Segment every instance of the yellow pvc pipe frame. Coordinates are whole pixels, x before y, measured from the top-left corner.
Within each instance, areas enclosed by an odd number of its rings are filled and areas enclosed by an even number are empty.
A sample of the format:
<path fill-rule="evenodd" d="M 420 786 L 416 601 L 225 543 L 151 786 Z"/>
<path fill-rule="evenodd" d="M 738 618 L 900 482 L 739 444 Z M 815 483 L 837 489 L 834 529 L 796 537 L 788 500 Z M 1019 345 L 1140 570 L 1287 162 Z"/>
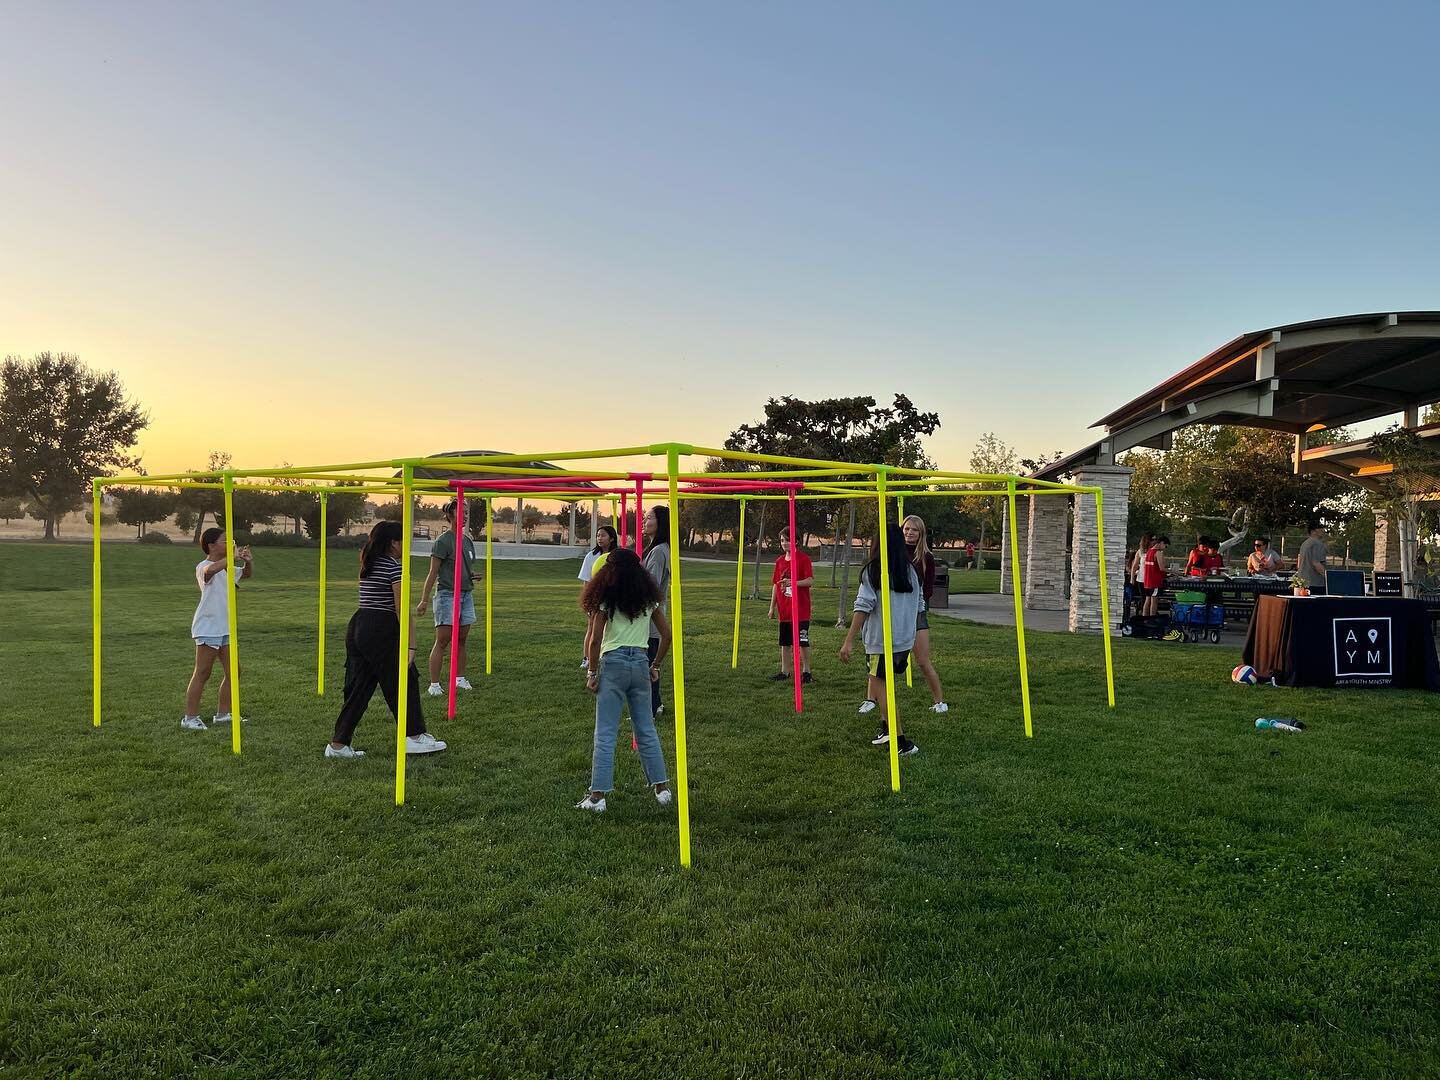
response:
<path fill-rule="evenodd" d="M 1019 597 L 1017 494 L 1095 496 L 1102 617 L 1108 703 L 1114 708 L 1114 679 L 1104 542 L 1103 499 L 1101 489 L 990 474 L 944 472 L 745 453 L 673 443 L 605 451 L 578 451 L 556 454 L 495 455 L 471 459 L 416 459 L 268 470 L 231 470 L 220 473 L 184 473 L 161 476 L 94 478 L 93 482 L 92 579 L 93 725 L 100 726 L 102 710 L 102 578 L 100 512 L 102 486 L 121 483 L 223 490 L 227 525 L 232 521 L 235 478 L 347 479 L 361 483 L 351 493 L 398 493 L 402 499 L 402 603 L 408 606 L 411 584 L 410 563 L 414 494 L 440 495 L 449 489 L 441 482 L 413 477 L 416 467 L 465 468 L 469 471 L 553 477 L 602 475 L 593 470 L 532 469 L 516 463 L 664 454 L 671 506 L 679 504 L 678 482 L 703 476 L 749 478 L 755 473 L 680 473 L 678 461 L 681 454 L 795 467 L 795 472 L 766 473 L 818 480 L 810 486 L 825 490 L 798 498 L 819 500 L 864 497 L 873 484 L 882 523 L 888 489 L 911 496 L 1003 495 L 1009 502 L 1012 586 L 1016 599 L 1017 651 L 1020 659 L 1022 700 L 1027 737 L 1033 737 L 1022 609 Z M 673 675 L 676 684 L 677 780 L 682 866 L 690 866 L 690 834 L 688 804 L 688 760 L 685 746 L 682 606 L 678 547 L 672 545 Z M 231 646 L 232 717 L 241 715 L 233 536 L 227 526 L 227 592 Z M 403 805 L 405 773 L 404 742 L 409 693 L 401 692 L 397 705 L 396 803 Z M 893 665 L 886 535 L 882 528 L 881 613 L 885 631 L 887 671 Z M 487 675 L 492 669 L 492 496 L 487 496 Z M 898 735 L 893 682 L 887 679 L 892 790 L 899 791 Z M 323 694 L 325 528 L 322 520 L 321 552 L 322 567 L 318 688 Z M 401 623 L 400 683 L 408 687 L 409 618 Z M 334 491 L 333 486 L 287 485 L 245 485 L 261 490 L 307 490 L 321 493 L 323 520 L 326 512 L 324 495 Z M 1004 478 L 1005 490 L 942 490 L 934 485 L 990 484 Z M 401 469 L 399 486 L 390 478 L 354 475 L 366 469 Z M 232 751 L 240 753 L 241 724 L 232 722 Z M 784 499 L 789 495 L 742 495 L 742 551 L 744 502 L 750 499 Z M 743 555 L 737 577 L 737 613 L 743 581 Z M 686 498 L 736 498 L 732 495 L 696 493 Z M 731 663 L 738 664 L 738 618 Z M 872 479 L 850 480 L 833 478 L 869 474 Z M 927 490 L 912 490 L 920 484 L 930 485 Z"/>
<path fill-rule="evenodd" d="M 744 566 L 744 546 L 746 498 L 741 496 L 740 500 L 738 534 L 737 532 L 736 588 L 734 610 L 732 653 L 732 670 L 738 669 Z"/>

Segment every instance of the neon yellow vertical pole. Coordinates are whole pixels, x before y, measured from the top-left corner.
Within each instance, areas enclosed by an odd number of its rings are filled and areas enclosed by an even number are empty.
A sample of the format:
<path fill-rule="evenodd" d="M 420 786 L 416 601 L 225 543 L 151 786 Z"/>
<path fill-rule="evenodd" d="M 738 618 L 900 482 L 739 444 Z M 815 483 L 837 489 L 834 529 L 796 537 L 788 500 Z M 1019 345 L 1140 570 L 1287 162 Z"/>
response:
<path fill-rule="evenodd" d="M 321 493 L 319 497 L 319 576 L 318 621 L 317 690 L 318 695 L 323 696 L 325 687 L 326 618 L 327 582 L 327 494 Z"/>
<path fill-rule="evenodd" d="M 102 636 L 102 607 L 101 530 L 102 490 L 99 480 L 92 480 L 92 672 L 92 722 L 95 727 L 101 726 L 102 675 L 101 670 Z"/>
<path fill-rule="evenodd" d="M 895 682 L 893 668 L 893 652 L 891 592 L 888 558 L 886 471 L 882 468 L 877 474 L 877 502 L 879 535 L 880 591 L 883 640 L 883 661 L 889 738 L 888 742 L 892 791 L 899 792 L 901 788 L 898 745 L 899 727 L 896 711 Z"/>
<path fill-rule="evenodd" d="M 734 621 L 732 651 L 732 670 L 738 668 L 738 656 L 740 637 L 742 593 L 743 589 L 745 520 L 746 500 L 742 497 L 740 503 L 737 550 L 736 588 L 734 610 Z"/>
<path fill-rule="evenodd" d="M 681 866 L 688 868 L 691 864 L 691 844 L 688 799 L 688 765 L 687 761 L 681 569 L 678 538 L 678 512 L 669 539 L 671 620 L 672 634 L 672 690 L 675 718 L 676 760 L 676 784 Z M 678 491 L 679 449 L 672 445 L 667 452 L 669 505 L 677 511 L 679 506 Z"/>
<path fill-rule="evenodd" d="M 1103 514 L 1103 498 L 1101 490 L 1097 489 L 1094 494 L 1097 529 L 1097 544 L 1099 559 L 1099 578 L 1102 633 L 1106 671 L 1107 691 L 1109 708 L 1115 707 L 1115 694 L 1109 605 L 1105 559 L 1105 548 Z"/>
<path fill-rule="evenodd" d="M 493 577 L 493 525 L 492 502 L 489 497 L 485 500 L 486 544 L 485 606 L 486 610 L 486 628 L 485 632 L 486 648 L 486 676 L 492 675 L 493 639 L 492 627 L 493 595 L 492 587 Z"/>
<path fill-rule="evenodd" d="M 395 805 L 403 805 L 405 793 L 406 739 L 408 712 L 408 681 L 410 634 L 411 545 L 413 526 L 413 465 L 405 464 L 402 473 L 402 566 L 399 620 L 398 684 L 396 694 L 396 711 L 397 733 L 395 775 Z"/>
<path fill-rule="evenodd" d="M 1016 502 L 1016 484 L 1012 478 L 1007 484 L 1010 561 L 1022 698 L 1022 708 L 1026 738 L 1033 737 L 1032 718 L 1021 592 L 1022 587 L 1018 558 L 1018 530 Z"/>
<path fill-rule="evenodd" d="M 226 547 L 226 591 L 228 618 L 230 665 L 232 752 L 237 755 L 241 753 L 241 737 L 240 652 L 238 648 L 238 615 L 236 603 L 236 580 L 233 499 L 233 476 L 226 472 L 223 476 L 223 489 Z"/>

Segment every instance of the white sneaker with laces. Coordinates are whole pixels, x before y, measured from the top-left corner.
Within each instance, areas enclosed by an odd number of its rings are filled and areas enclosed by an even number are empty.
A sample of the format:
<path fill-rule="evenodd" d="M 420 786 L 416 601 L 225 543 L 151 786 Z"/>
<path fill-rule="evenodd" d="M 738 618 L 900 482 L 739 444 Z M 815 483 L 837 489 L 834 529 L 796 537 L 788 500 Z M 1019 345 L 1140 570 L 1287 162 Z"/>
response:
<path fill-rule="evenodd" d="M 433 753 L 445 750 L 448 747 L 446 743 L 437 739 L 427 732 L 416 736 L 406 736 L 406 755 L 416 755 Z"/>
<path fill-rule="evenodd" d="M 357 750 L 350 746 L 345 746 L 337 748 L 332 745 L 327 743 L 325 748 L 324 755 L 327 758 L 346 759 L 353 759 L 365 756 L 365 751 Z"/>
<path fill-rule="evenodd" d="M 596 814 L 601 814 L 605 812 L 607 807 L 605 798 L 603 796 L 596 801 L 591 794 L 587 793 L 588 794 L 579 802 L 574 805 L 576 809 Z"/>
<path fill-rule="evenodd" d="M 877 703 L 873 700 L 866 699 L 859 707 L 857 712 L 862 715 L 867 714 L 872 711 L 877 707 Z"/>
<path fill-rule="evenodd" d="M 232 713 L 228 713 L 215 715 L 212 720 L 212 725 L 230 724 L 232 721 Z M 248 723 L 250 718 L 241 716 L 241 723 Z"/>
<path fill-rule="evenodd" d="M 948 703 L 942 701 L 933 704 L 930 708 L 930 711 L 937 713 L 945 713 L 949 711 Z"/>
<path fill-rule="evenodd" d="M 588 667 L 588 658 L 582 658 L 579 665 L 582 670 L 587 669 Z"/>
<path fill-rule="evenodd" d="M 456 680 L 456 687 L 461 690 L 469 691 L 474 689 L 472 685 L 465 676 L 459 676 Z"/>
<path fill-rule="evenodd" d="M 890 738 L 888 729 L 881 729 L 871 741 L 871 745 L 876 746 L 883 746 L 888 745 Z"/>
<path fill-rule="evenodd" d="M 662 790 L 658 790 L 654 792 L 657 803 L 662 806 L 669 806 L 673 801 L 673 793 L 669 788 Z"/>
<path fill-rule="evenodd" d="M 439 682 L 432 682 L 427 689 L 427 695 L 435 697 L 439 697 L 444 694 L 444 690 L 442 686 Z"/>
<path fill-rule="evenodd" d="M 183 716 L 180 722 L 181 730 L 200 731 L 208 730 L 207 726 L 199 716 Z"/>

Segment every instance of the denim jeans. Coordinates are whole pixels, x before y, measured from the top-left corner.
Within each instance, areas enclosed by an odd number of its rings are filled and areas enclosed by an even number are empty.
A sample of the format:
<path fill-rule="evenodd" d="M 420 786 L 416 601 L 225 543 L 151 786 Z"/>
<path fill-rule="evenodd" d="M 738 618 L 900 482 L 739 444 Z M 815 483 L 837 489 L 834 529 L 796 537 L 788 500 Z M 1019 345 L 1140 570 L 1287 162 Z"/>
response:
<path fill-rule="evenodd" d="M 613 789 L 614 757 L 622 710 L 628 704 L 636 741 L 648 782 L 653 785 L 667 781 L 665 763 L 651 708 L 651 685 L 646 650 L 636 647 L 621 647 L 602 654 L 599 673 L 590 790 L 598 792 L 607 792 Z"/>

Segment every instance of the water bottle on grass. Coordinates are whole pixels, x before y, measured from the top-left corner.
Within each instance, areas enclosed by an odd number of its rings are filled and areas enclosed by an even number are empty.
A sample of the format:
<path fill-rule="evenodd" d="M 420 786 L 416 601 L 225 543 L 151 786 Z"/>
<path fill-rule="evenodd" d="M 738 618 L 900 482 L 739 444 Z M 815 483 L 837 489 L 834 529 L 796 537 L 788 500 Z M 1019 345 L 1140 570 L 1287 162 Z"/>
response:
<path fill-rule="evenodd" d="M 1300 733 L 1304 731 L 1304 725 L 1299 721 L 1293 718 L 1260 717 L 1256 719 L 1255 724 L 1256 729 L 1281 731 L 1288 733 Z"/>

